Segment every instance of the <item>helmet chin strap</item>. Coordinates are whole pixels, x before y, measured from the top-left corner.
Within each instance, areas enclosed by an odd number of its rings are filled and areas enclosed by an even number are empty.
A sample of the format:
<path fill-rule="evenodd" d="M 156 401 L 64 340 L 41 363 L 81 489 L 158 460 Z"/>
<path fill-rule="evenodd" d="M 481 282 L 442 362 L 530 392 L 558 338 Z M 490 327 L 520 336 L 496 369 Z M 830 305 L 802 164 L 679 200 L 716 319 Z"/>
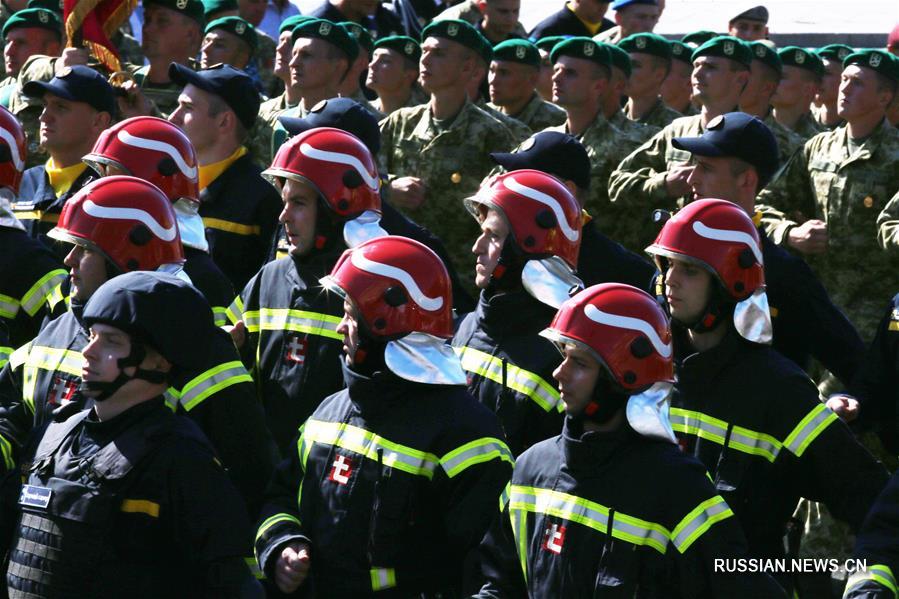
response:
<path fill-rule="evenodd" d="M 581 414 L 575 417 L 599 424 L 604 424 L 611 420 L 626 404 L 629 396 L 604 373 L 598 379 L 591 399 Z"/>
<path fill-rule="evenodd" d="M 124 358 L 120 358 L 117 362 L 119 373 L 114 381 L 81 381 L 80 388 L 82 392 L 99 393 L 92 398 L 97 402 L 101 402 L 107 400 L 126 384 L 132 380 L 137 379 L 145 380 L 154 384 L 160 384 L 166 382 L 166 373 L 141 369 L 139 366 L 146 356 L 146 351 L 143 345 L 139 343 L 132 343 L 131 353 Z M 126 375 L 124 369 L 128 367 L 136 367 L 135 375 L 131 376 Z"/>
<path fill-rule="evenodd" d="M 671 316 L 672 321 L 696 333 L 705 333 L 713 330 L 725 319 L 729 318 L 732 314 L 735 305 L 733 301 L 725 295 L 725 291 L 720 284 L 715 284 L 708 301 L 702 314 L 690 322 L 686 322 L 678 318 Z M 668 307 L 666 301 L 666 311 L 670 314 L 670 307 Z"/>
<path fill-rule="evenodd" d="M 511 291 L 521 287 L 521 272 L 525 261 L 516 243 L 508 236 L 505 241 L 496 265 L 488 283 L 487 290 L 489 295 Z"/>

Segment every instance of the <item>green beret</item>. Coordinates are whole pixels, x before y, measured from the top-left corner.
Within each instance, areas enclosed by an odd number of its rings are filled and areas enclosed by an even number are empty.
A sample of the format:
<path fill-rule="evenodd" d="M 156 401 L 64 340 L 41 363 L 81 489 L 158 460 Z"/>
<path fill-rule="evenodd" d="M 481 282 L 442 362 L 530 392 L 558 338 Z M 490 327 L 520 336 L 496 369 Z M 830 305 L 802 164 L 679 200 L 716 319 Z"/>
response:
<path fill-rule="evenodd" d="M 696 48 L 704 44 L 710 40 L 718 36 L 718 34 L 712 31 L 706 30 L 702 30 L 698 31 L 692 32 L 683 36 L 680 41 L 689 46 Z"/>
<path fill-rule="evenodd" d="M 279 27 L 279 35 L 285 31 L 294 29 L 297 26 L 315 17 L 311 17 L 302 15 L 294 15 L 287 18 L 282 21 Z"/>
<path fill-rule="evenodd" d="M 371 56 L 374 50 L 374 42 L 369 31 L 358 23 L 348 21 L 339 23 L 356 42 L 361 48 L 365 49 L 369 56 Z"/>
<path fill-rule="evenodd" d="M 523 39 L 509 39 L 495 46 L 493 50 L 494 56 L 494 60 L 503 60 L 515 62 L 538 68 L 541 62 L 540 52 L 535 45 Z"/>
<path fill-rule="evenodd" d="M 252 24 L 241 18 L 236 16 L 229 16 L 214 20 L 206 26 L 204 33 L 208 33 L 217 29 L 221 29 L 230 33 L 238 37 L 250 47 L 254 53 L 258 45 L 258 40 L 256 32 Z"/>
<path fill-rule="evenodd" d="M 816 50 L 815 52 L 821 59 L 825 59 L 837 61 L 841 63 L 851 54 L 855 52 L 854 48 L 844 44 L 830 44 Z"/>
<path fill-rule="evenodd" d="M 612 66 L 612 61 L 609 50 L 611 46 L 596 41 L 588 37 L 579 36 L 568 38 L 554 46 L 551 52 L 550 57 L 551 62 L 555 63 L 560 56 L 570 56 L 592 61 L 608 68 Z"/>
<path fill-rule="evenodd" d="M 558 35 L 556 36 L 549 36 L 541 38 L 534 43 L 539 50 L 543 50 L 547 52 L 551 52 L 556 45 L 562 41 L 566 40 L 570 36 L 564 36 Z"/>
<path fill-rule="evenodd" d="M 199 0 L 144 0 L 144 6 L 155 5 L 163 7 L 184 15 L 197 22 L 202 28 L 205 24 L 205 8 L 203 3 Z"/>
<path fill-rule="evenodd" d="M 63 4 L 62 0 L 28 0 L 26 7 L 27 9 L 36 8 L 42 8 L 61 15 L 63 14 Z"/>
<path fill-rule="evenodd" d="M 55 12 L 42 8 L 28 8 L 16 12 L 7 19 L 2 29 L 2 34 L 5 38 L 9 31 L 17 27 L 28 28 L 40 28 L 49 30 L 61 37 L 62 31 L 62 24 L 60 16 Z"/>
<path fill-rule="evenodd" d="M 822 60 L 816 54 L 805 49 L 795 46 L 786 46 L 777 52 L 784 66 L 792 66 L 807 70 L 813 73 L 817 76 L 823 76 L 825 72 Z"/>
<path fill-rule="evenodd" d="M 751 51 L 753 60 L 758 60 L 775 71 L 781 76 L 783 72 L 783 63 L 777 51 L 769 45 L 760 41 L 746 43 Z"/>
<path fill-rule="evenodd" d="M 843 68 L 853 65 L 869 68 L 884 76 L 896 82 L 899 82 L 899 61 L 891 54 L 883 50 L 875 49 L 864 49 L 851 54 L 844 59 L 843 64 Z"/>
<path fill-rule="evenodd" d="M 375 49 L 383 47 L 395 51 L 399 53 L 409 60 L 418 63 L 421 56 L 421 50 L 419 42 L 411 37 L 398 35 L 394 36 L 390 36 L 378 39 L 374 44 Z"/>
<path fill-rule="evenodd" d="M 424 28 L 421 34 L 421 39 L 424 40 L 428 37 L 434 37 L 446 39 L 459 43 L 475 51 L 488 64 L 492 59 L 492 47 L 483 35 L 479 33 L 475 27 L 466 21 L 454 19 L 446 19 L 432 22 Z"/>
<path fill-rule="evenodd" d="M 294 41 L 300 38 L 317 38 L 329 42 L 343 52 L 351 64 L 358 57 L 359 47 L 354 38 L 342 27 L 331 21 L 323 19 L 309 19 L 296 26 L 293 30 L 292 37 Z"/>
<path fill-rule="evenodd" d="M 617 43 L 617 46 L 629 53 L 642 53 L 651 55 L 668 60 L 672 59 L 672 51 L 671 44 L 664 38 L 656 34 L 650 33 L 639 33 L 628 36 Z"/>
<path fill-rule="evenodd" d="M 609 54 L 611 65 L 624 73 L 625 77 L 630 78 L 632 71 L 631 61 L 629 53 L 619 46 L 609 44 L 605 44 L 607 50 Z"/>
<path fill-rule="evenodd" d="M 207 20 L 213 19 L 216 14 L 223 12 L 234 11 L 238 11 L 239 8 L 237 0 L 202 0 L 204 11 L 204 15 Z"/>
<path fill-rule="evenodd" d="M 713 56 L 727 58 L 744 65 L 749 68 L 753 59 L 753 52 L 748 45 L 737 38 L 730 36 L 716 36 L 698 47 L 692 54 L 691 59 L 693 61 L 702 56 Z"/>
<path fill-rule="evenodd" d="M 672 59 L 679 60 L 688 64 L 692 65 L 691 57 L 693 49 L 682 41 L 674 40 L 670 40 L 671 53 Z"/>

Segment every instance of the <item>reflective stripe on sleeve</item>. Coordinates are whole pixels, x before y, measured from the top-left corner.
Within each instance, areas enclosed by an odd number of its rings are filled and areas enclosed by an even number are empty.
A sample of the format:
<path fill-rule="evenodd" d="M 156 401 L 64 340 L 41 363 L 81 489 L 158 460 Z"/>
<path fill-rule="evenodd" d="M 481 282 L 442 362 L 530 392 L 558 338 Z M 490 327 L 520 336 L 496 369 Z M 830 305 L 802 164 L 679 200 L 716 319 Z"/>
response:
<path fill-rule="evenodd" d="M 61 269 L 56 269 L 48 273 L 39 279 L 25 294 L 21 300 L 22 307 L 29 316 L 33 316 L 45 303 L 50 304 L 51 297 L 55 294 L 56 290 L 66 279 L 68 275 L 66 271 Z"/>
<path fill-rule="evenodd" d="M 506 506 L 510 502 L 511 483 L 507 483 L 500 495 L 499 500 L 499 511 L 503 512 Z"/>
<path fill-rule="evenodd" d="M 727 435 L 728 423 L 720 419 L 695 411 L 672 407 L 669 411 L 669 415 L 673 430 L 681 434 L 692 435 L 723 446 Z M 773 463 L 776 459 L 782 447 L 781 443 L 773 436 L 734 425 L 731 431 L 728 447 L 753 455 L 760 456 Z"/>
<path fill-rule="evenodd" d="M 846 596 L 856 586 L 865 582 L 874 581 L 887 589 L 892 593 L 894 597 L 899 597 L 899 587 L 890 567 L 882 564 L 875 564 L 867 567 L 866 570 L 857 572 L 850 576 L 846 586 Z"/>
<path fill-rule="evenodd" d="M 13 351 L 13 347 L 0 346 L 0 368 L 6 365 L 6 364 L 10 359 L 11 354 L 12 356 Z"/>
<path fill-rule="evenodd" d="M 591 528 L 603 534 L 607 534 L 634 545 L 651 547 L 662 554 L 666 553 L 670 537 L 669 531 L 662 525 L 631 516 L 621 512 L 615 512 L 609 531 L 609 507 L 572 495 L 549 489 L 512 485 L 511 490 L 510 511 L 530 512 L 553 516 Z"/>
<path fill-rule="evenodd" d="M 185 411 L 189 412 L 208 397 L 230 386 L 243 382 L 253 383 L 252 378 L 240 361 L 231 361 L 219 365 L 199 375 L 186 384 L 181 390 L 179 401 Z"/>
<path fill-rule="evenodd" d="M 396 585 L 396 576 L 395 569 L 391 568 L 374 568 L 370 570 L 371 584 L 372 591 L 378 591 L 395 587 Z"/>
<path fill-rule="evenodd" d="M 212 309 L 214 320 L 214 325 L 220 327 L 225 326 L 229 324 L 228 309 L 222 306 L 213 306 Z"/>
<path fill-rule="evenodd" d="M 453 478 L 471 466 L 495 459 L 506 461 L 514 465 L 514 459 L 507 445 L 501 440 L 494 438 L 482 438 L 470 442 L 457 448 L 440 458 L 440 463 L 449 478 Z"/>
<path fill-rule="evenodd" d="M 264 573 L 262 571 L 255 557 L 245 557 L 244 560 L 250 572 L 256 580 L 261 580 L 265 579 Z"/>
<path fill-rule="evenodd" d="M 248 236 L 255 235 L 260 235 L 261 229 L 259 225 L 248 225 L 220 219 L 208 217 L 204 217 L 203 220 L 204 227 L 240 235 Z"/>
<path fill-rule="evenodd" d="M 564 411 L 564 404 L 561 400 L 559 392 L 549 383 L 536 374 L 521 368 L 507 361 L 506 366 L 505 386 L 513 390 L 523 394 L 535 401 L 544 411 L 549 412 L 553 410 L 560 412 Z M 503 385 L 503 360 L 484 352 L 467 346 L 453 348 L 461 359 L 463 369 Z"/>
<path fill-rule="evenodd" d="M 241 297 L 237 296 L 228 308 L 226 308 L 226 315 L 231 324 L 236 324 L 238 321 L 243 320 L 243 316 L 244 306 Z"/>
<path fill-rule="evenodd" d="M 735 515 L 721 496 L 715 496 L 701 503 L 684 518 L 673 530 L 671 534 L 671 540 L 677 550 L 681 553 L 686 552 L 692 544 L 714 524 Z"/>
<path fill-rule="evenodd" d="M 294 523 L 297 527 L 301 527 L 300 520 L 295 516 L 285 513 L 278 513 L 268 518 L 261 523 L 256 534 L 256 540 L 258 541 L 264 533 L 277 524 L 284 522 L 289 522 Z"/>
<path fill-rule="evenodd" d="M 6 472 L 10 472 L 16 467 L 12 455 L 12 444 L 4 437 L 0 435 L 0 453 L 2 453 L 2 457 Z"/>
<path fill-rule="evenodd" d="M 784 446 L 796 456 L 801 457 L 809 445 L 833 422 L 839 417 L 823 403 L 810 411 L 788 436 L 784 442 Z"/>
<path fill-rule="evenodd" d="M 262 330 L 291 331 L 321 336 L 338 340 L 342 340 L 343 336 L 336 331 L 342 317 L 308 311 L 289 309 L 262 308 L 257 311 L 246 311 L 242 316 L 248 332 L 255 333 Z"/>
<path fill-rule="evenodd" d="M 14 319 L 20 307 L 19 301 L 7 295 L 0 294 L 0 317 L 8 319 Z"/>

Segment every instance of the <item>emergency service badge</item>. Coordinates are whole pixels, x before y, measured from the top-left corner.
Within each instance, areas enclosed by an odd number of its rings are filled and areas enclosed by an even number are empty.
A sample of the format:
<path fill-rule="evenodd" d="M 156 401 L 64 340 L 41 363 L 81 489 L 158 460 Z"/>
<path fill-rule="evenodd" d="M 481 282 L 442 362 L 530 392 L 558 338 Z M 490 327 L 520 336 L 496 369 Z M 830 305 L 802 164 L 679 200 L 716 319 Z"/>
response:
<path fill-rule="evenodd" d="M 766 49 L 764 45 L 759 44 L 755 46 L 755 53 L 757 57 L 762 58 L 764 57 L 766 53 Z"/>
<path fill-rule="evenodd" d="M 38 18 L 40 22 L 45 24 L 48 23 L 49 19 L 48 13 L 44 11 L 39 11 L 38 14 Z"/>
<path fill-rule="evenodd" d="M 415 44 L 412 42 L 407 42 L 404 48 L 404 53 L 409 56 L 411 56 L 414 54 Z"/>
<path fill-rule="evenodd" d="M 179 10 L 183 10 L 187 7 L 188 3 L 188 0 L 176 0 L 176 6 Z"/>
<path fill-rule="evenodd" d="M 635 40 L 635 44 L 638 49 L 645 49 L 647 44 L 646 39 L 642 37 L 639 37 Z"/>
<path fill-rule="evenodd" d="M 795 54 L 794 59 L 797 64 L 804 64 L 806 58 L 804 53 L 800 51 L 796 51 Z"/>
<path fill-rule="evenodd" d="M 327 22 L 322 22 L 319 27 L 319 35 L 326 36 L 330 34 L 332 28 L 331 24 Z"/>
<path fill-rule="evenodd" d="M 457 36 L 459 32 L 459 28 L 458 24 L 452 23 L 447 26 L 447 35 L 451 37 L 455 37 Z"/>
<path fill-rule="evenodd" d="M 239 35 L 243 35 L 246 30 L 246 24 L 242 22 L 238 21 L 235 25 L 235 32 Z"/>
<path fill-rule="evenodd" d="M 592 42 L 585 42 L 584 44 L 583 51 L 584 55 L 588 57 L 592 57 L 594 55 L 595 47 Z"/>
<path fill-rule="evenodd" d="M 723 47 L 723 51 L 725 55 L 730 56 L 734 54 L 735 48 L 734 42 L 730 41 L 725 41 Z"/>
<path fill-rule="evenodd" d="M 306 338 L 298 335 L 294 335 L 290 337 L 286 347 L 284 358 L 285 362 L 289 364 L 304 364 L 307 346 Z"/>
<path fill-rule="evenodd" d="M 872 53 L 869 58 L 869 66 L 876 68 L 880 66 L 882 60 L 882 56 L 880 54 Z"/>
<path fill-rule="evenodd" d="M 327 479 L 343 486 L 347 484 L 354 469 L 354 465 L 351 459 L 343 455 L 338 455 L 332 464 L 332 468 Z"/>
<path fill-rule="evenodd" d="M 545 550 L 556 554 L 560 554 L 564 543 L 566 528 L 558 524 L 553 523 L 548 526 L 545 531 L 542 546 Z"/>
<path fill-rule="evenodd" d="M 515 50 L 515 54 L 518 59 L 520 60 L 525 58 L 526 54 L 526 48 L 523 46 L 517 46 Z"/>
<path fill-rule="evenodd" d="M 18 502 L 21 505 L 35 508 L 46 509 L 49 505 L 52 494 L 52 489 L 31 485 L 23 485 Z"/>
<path fill-rule="evenodd" d="M 54 379 L 49 393 L 47 399 L 48 404 L 52 406 L 59 406 L 72 400 L 79 384 L 77 381 L 69 379 L 56 375 Z"/>

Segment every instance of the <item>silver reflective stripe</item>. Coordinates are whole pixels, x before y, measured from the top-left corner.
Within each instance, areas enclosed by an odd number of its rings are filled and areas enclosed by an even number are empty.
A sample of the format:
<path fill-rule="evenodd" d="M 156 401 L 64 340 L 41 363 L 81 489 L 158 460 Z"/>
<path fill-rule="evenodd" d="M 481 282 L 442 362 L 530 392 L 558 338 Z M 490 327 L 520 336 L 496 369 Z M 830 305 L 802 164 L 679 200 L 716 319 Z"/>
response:
<path fill-rule="evenodd" d="M 32 316 L 38 311 L 42 304 L 47 303 L 54 290 L 62 284 L 68 276 L 65 270 L 58 269 L 48 273 L 38 280 L 26 294 L 22 297 L 21 304 L 26 313 Z"/>
<path fill-rule="evenodd" d="M 506 461 L 514 465 L 514 459 L 511 452 L 503 441 L 493 438 L 482 438 L 468 443 L 443 456 L 440 460 L 440 464 L 449 477 L 452 478 L 471 466 L 495 459 Z"/>
<path fill-rule="evenodd" d="M 12 297 L 0 294 L 0 317 L 11 319 L 15 318 L 15 317 L 18 312 L 20 305 L 18 301 Z"/>
<path fill-rule="evenodd" d="M 226 310 L 226 315 L 231 324 L 236 324 L 237 321 L 243 320 L 243 312 L 244 308 L 242 300 L 240 296 L 237 296 L 232 303 Z"/>
<path fill-rule="evenodd" d="M 734 514 L 721 496 L 715 496 L 702 503 L 683 519 L 672 532 L 671 539 L 678 552 L 683 553 L 703 534 L 715 523 L 732 516 Z"/>
<path fill-rule="evenodd" d="M 278 331 L 287 330 L 342 340 L 344 336 L 336 332 L 341 318 L 336 316 L 308 311 L 287 309 L 276 309 L 262 308 L 257 311 L 244 311 L 244 322 L 249 332 L 257 332 L 261 330 L 274 330 Z"/>
<path fill-rule="evenodd" d="M 519 367 L 507 361 L 505 377 L 503 375 L 503 360 L 487 353 L 467 346 L 454 347 L 461 360 L 463 369 L 502 385 L 527 396 L 536 402 L 543 410 L 548 412 L 555 410 L 560 412 L 564 411 L 564 404 L 561 400 L 559 392 L 549 383 L 536 374 Z"/>
<path fill-rule="evenodd" d="M 727 437 L 728 423 L 720 419 L 696 411 L 686 410 L 682 408 L 671 408 L 669 414 L 673 430 L 679 433 L 696 436 L 723 446 Z M 781 450 L 782 444 L 773 436 L 734 425 L 731 429 L 728 447 L 750 454 L 760 456 L 773 463 Z"/>
<path fill-rule="evenodd" d="M 822 403 L 810 411 L 801 422 L 797 425 L 784 442 L 784 446 L 798 457 L 801 457 L 808 446 L 825 429 L 839 417 Z"/>
<path fill-rule="evenodd" d="M 240 361 L 231 361 L 217 366 L 196 377 L 183 387 L 179 401 L 187 413 L 211 395 L 232 385 L 242 382 L 252 383 L 252 378 Z"/>

